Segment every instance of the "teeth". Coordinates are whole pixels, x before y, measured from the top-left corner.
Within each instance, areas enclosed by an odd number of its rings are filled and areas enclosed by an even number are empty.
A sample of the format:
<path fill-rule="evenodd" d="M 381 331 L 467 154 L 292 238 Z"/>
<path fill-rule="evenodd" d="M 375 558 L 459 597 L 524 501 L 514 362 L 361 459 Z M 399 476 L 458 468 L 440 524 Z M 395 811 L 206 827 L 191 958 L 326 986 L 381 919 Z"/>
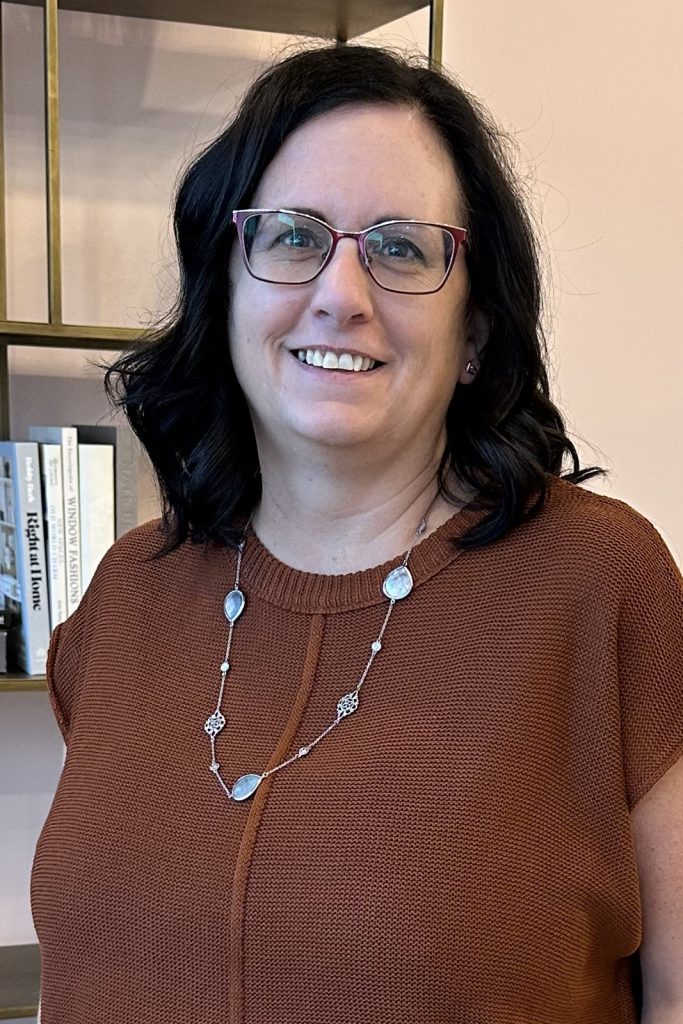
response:
<path fill-rule="evenodd" d="M 336 354 L 330 351 L 324 353 L 317 349 L 301 349 L 296 352 L 297 358 L 301 361 L 314 366 L 329 369 L 359 372 L 371 369 L 376 365 L 376 361 L 367 357 L 345 353 Z"/>

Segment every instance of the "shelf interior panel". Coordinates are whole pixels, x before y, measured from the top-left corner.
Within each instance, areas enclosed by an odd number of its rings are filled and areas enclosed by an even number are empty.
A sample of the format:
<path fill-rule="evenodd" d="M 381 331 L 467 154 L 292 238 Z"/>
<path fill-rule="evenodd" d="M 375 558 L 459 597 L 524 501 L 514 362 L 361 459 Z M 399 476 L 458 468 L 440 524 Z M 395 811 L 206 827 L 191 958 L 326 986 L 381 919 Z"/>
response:
<path fill-rule="evenodd" d="M 378 28 L 387 23 L 410 14 L 427 6 L 424 2 L 412 2 L 408 0 L 373 0 L 372 4 L 363 0 L 302 0 L 294 5 L 279 0 L 160 0 L 62 0 L 59 6 L 65 10 L 144 18 L 155 20 L 181 22 L 307 36 L 350 39 Z M 31 6 L 42 6 L 42 0 L 18 0 Z"/>

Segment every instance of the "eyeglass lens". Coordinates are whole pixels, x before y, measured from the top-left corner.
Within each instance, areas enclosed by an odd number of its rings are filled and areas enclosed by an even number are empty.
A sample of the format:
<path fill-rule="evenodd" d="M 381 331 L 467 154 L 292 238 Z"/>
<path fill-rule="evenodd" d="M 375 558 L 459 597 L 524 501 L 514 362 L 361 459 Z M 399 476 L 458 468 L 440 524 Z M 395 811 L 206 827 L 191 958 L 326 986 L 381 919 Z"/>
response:
<path fill-rule="evenodd" d="M 394 291 L 416 293 L 433 291 L 441 287 L 452 261 L 454 242 L 450 233 L 435 225 L 405 221 L 382 224 L 366 234 L 365 247 L 367 267 L 371 275 L 380 286 Z M 250 271 L 259 279 L 275 283 L 305 283 L 316 277 L 330 250 L 334 237 L 323 224 L 307 215 L 270 211 L 249 216 L 244 223 L 244 248 Z"/>

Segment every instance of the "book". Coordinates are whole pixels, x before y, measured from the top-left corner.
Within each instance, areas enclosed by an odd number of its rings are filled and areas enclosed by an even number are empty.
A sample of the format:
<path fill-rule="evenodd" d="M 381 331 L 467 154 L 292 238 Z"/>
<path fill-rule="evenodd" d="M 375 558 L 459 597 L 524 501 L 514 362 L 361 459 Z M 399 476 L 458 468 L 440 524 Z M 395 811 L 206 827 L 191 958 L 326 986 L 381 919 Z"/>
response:
<path fill-rule="evenodd" d="M 0 674 L 6 674 L 8 670 L 7 658 L 8 634 L 12 620 L 12 612 L 8 609 L 0 607 Z"/>
<path fill-rule="evenodd" d="M 2 464 L 2 493 L 0 523 L 2 534 L 2 591 L 4 607 L 14 613 L 15 621 L 11 634 L 12 648 L 11 655 L 17 666 L 30 674 L 45 674 L 50 632 L 47 577 L 45 556 L 40 468 L 38 445 L 32 442 L 0 442 L 0 457 Z"/>
<path fill-rule="evenodd" d="M 30 426 L 28 433 L 31 441 L 60 444 L 62 448 L 62 463 L 67 594 L 67 612 L 70 616 L 77 608 L 82 594 L 81 579 L 81 552 L 78 456 L 77 430 L 72 427 L 50 426 Z"/>
<path fill-rule="evenodd" d="M 62 453 L 61 444 L 40 443 L 39 446 L 45 527 L 50 623 L 51 630 L 67 618 L 66 551 L 65 546 Z"/>
<path fill-rule="evenodd" d="M 115 512 L 115 536 L 118 538 L 138 525 L 139 520 L 140 462 L 140 444 L 127 422 L 114 425 L 76 425 L 77 434 L 79 443 L 112 445 L 114 449 Z"/>
<path fill-rule="evenodd" d="M 114 445 L 78 443 L 79 492 L 81 515 L 81 558 L 82 590 L 86 590 L 102 557 L 115 540 Z"/>

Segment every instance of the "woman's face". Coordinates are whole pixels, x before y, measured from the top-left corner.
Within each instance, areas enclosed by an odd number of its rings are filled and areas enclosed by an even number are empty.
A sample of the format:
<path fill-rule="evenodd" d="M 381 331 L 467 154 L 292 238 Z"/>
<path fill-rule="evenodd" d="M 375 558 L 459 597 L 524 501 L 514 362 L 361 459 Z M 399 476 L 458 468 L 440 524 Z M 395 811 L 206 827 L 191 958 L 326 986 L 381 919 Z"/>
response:
<path fill-rule="evenodd" d="M 301 440 L 328 446 L 381 446 L 386 453 L 409 452 L 417 444 L 432 450 L 443 436 L 446 411 L 457 382 L 470 382 L 464 368 L 475 353 L 466 340 L 465 320 L 468 280 L 462 248 L 442 290 L 429 294 L 399 294 L 380 289 L 363 267 L 355 239 L 342 239 L 331 262 L 313 282 L 294 285 L 265 283 L 249 276 L 237 244 L 233 245 L 230 264 L 231 310 L 229 330 L 231 355 L 238 379 L 249 403 L 258 445 L 274 450 Z M 255 208 L 317 211 L 327 223 L 341 230 L 360 230 L 386 219 L 414 219 L 463 226 L 463 216 L 459 188 L 451 160 L 434 128 L 418 113 L 406 107 L 379 105 L 349 105 L 311 120 L 290 135 L 265 172 L 250 206 Z M 313 366 L 299 360 L 296 353 L 309 349 L 364 356 L 383 364 L 375 369 L 357 372 Z"/>

